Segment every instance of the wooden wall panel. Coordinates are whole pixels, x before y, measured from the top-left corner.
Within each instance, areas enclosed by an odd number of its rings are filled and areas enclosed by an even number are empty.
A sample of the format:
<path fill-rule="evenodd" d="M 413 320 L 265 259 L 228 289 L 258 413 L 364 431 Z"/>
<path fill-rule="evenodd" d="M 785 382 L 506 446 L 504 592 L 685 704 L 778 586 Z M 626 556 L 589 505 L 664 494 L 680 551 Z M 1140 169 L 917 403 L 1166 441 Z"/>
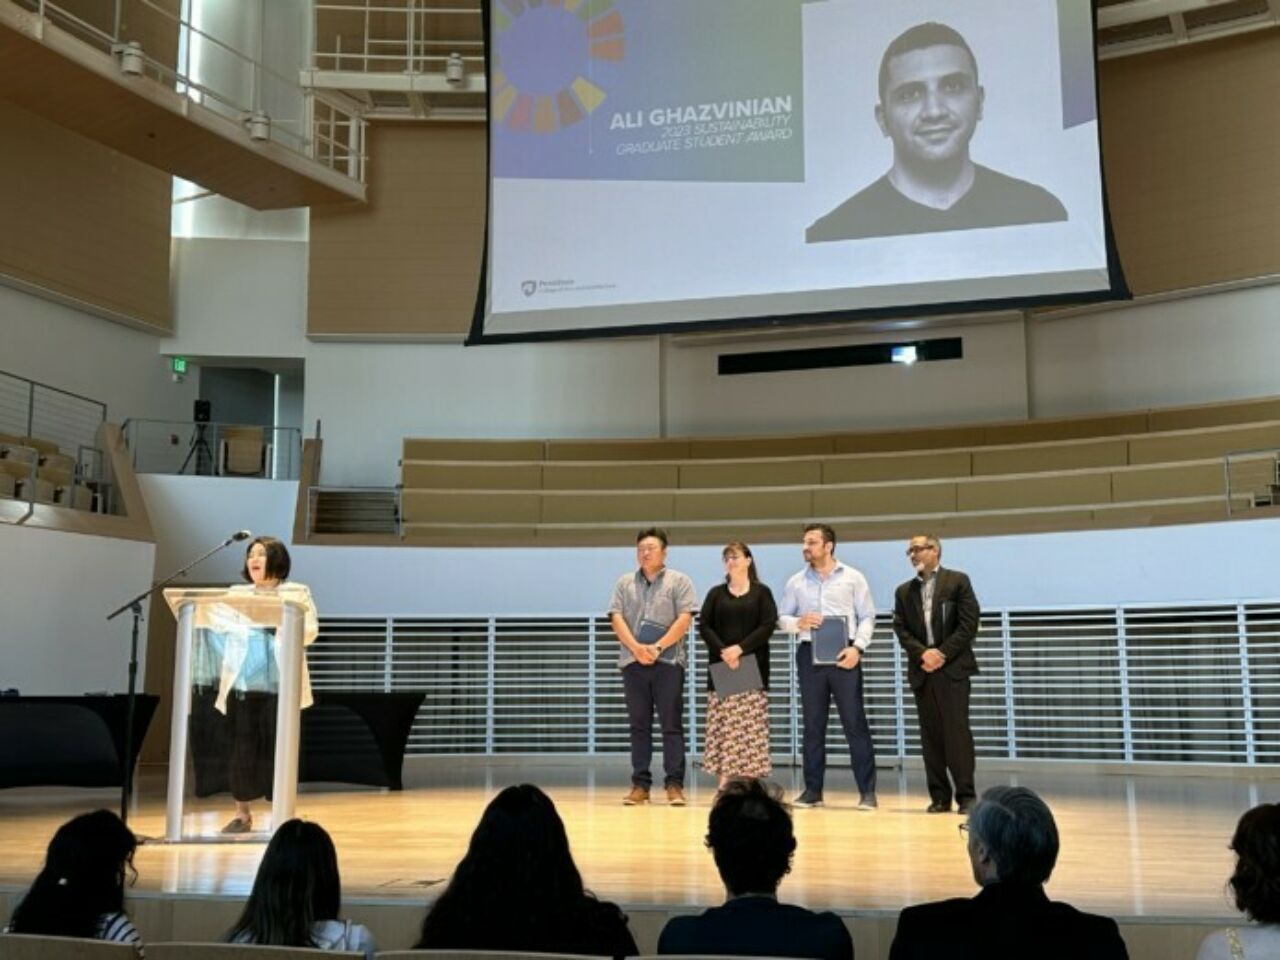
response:
<path fill-rule="evenodd" d="M 1280 178 L 1275 174 L 1280 151 L 1280 123 L 1275 122 L 1275 92 L 1280 89 L 1280 30 L 1270 29 L 1178 49 L 1105 61 L 1101 66 L 1102 132 L 1110 201 L 1118 246 L 1134 294 L 1149 294 L 1280 273 Z"/>
<path fill-rule="evenodd" d="M 173 331 L 169 291 L 169 268 L 172 177 L 66 130 L 0 99 L 0 127 L 5 145 L 0 151 L 0 182 L 8 185 L 0 194 L 0 274 L 84 302 L 160 332 Z"/>
<path fill-rule="evenodd" d="M 307 333 L 311 335 L 363 338 L 463 335 L 470 327 L 482 261 L 485 208 L 485 129 L 482 123 L 439 125 L 386 123 L 371 125 L 369 137 L 368 205 L 312 209 Z"/>

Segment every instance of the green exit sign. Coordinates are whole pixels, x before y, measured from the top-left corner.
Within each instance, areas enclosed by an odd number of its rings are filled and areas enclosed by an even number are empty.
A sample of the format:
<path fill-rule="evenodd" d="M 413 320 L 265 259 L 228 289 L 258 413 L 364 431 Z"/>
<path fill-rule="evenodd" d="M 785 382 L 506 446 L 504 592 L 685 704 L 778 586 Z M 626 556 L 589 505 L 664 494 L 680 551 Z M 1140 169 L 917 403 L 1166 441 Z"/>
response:
<path fill-rule="evenodd" d="M 186 358 L 178 357 L 171 358 L 172 372 L 175 374 L 186 374 L 188 362 Z"/>

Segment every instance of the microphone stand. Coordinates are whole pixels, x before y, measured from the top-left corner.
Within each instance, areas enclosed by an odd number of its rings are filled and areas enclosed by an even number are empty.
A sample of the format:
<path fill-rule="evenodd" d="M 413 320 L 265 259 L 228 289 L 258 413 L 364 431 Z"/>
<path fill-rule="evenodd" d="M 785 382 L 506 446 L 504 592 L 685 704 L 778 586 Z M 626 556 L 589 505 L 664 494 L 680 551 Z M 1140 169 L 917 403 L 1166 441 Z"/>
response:
<path fill-rule="evenodd" d="M 186 575 L 188 571 L 239 539 L 246 538 L 233 535 L 168 577 L 152 584 L 149 588 L 125 603 L 106 617 L 109 622 L 126 611 L 132 611 L 132 627 L 127 689 L 126 712 L 123 749 L 121 758 L 122 774 L 120 818 L 127 826 L 135 762 L 133 737 L 136 703 L 136 678 L 138 666 L 138 649 L 139 625 L 143 617 L 142 602 L 159 589 Z"/>

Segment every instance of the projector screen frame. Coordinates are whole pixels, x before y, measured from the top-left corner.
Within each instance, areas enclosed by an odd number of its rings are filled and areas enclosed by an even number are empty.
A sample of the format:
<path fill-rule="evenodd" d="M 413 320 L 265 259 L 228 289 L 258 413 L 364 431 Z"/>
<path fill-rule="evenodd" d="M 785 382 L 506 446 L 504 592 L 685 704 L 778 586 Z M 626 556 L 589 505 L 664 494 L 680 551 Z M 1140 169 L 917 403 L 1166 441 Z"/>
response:
<path fill-rule="evenodd" d="M 601 327 L 581 327 L 496 333 L 485 330 L 488 311 L 493 192 L 493 127 L 488 118 L 493 90 L 491 16 L 492 0 L 481 0 L 486 72 L 485 174 L 485 223 L 477 294 L 470 330 L 464 341 L 466 346 L 644 337 L 667 334 L 765 330 L 769 329 L 869 324 L 907 319 L 925 321 L 967 315 L 1127 301 L 1132 299 L 1114 233 L 1106 176 L 1106 144 L 1102 135 L 1100 86 L 1098 80 L 1097 5 L 1090 2 L 1094 114 L 1098 129 L 1098 171 L 1108 286 L 1093 290 L 1039 295 L 980 298 L 807 312 L 767 313 L 752 316 L 646 323 Z M 589 312 L 594 308 L 581 306 L 575 310 Z M 615 306 L 598 308 L 616 310 Z"/>

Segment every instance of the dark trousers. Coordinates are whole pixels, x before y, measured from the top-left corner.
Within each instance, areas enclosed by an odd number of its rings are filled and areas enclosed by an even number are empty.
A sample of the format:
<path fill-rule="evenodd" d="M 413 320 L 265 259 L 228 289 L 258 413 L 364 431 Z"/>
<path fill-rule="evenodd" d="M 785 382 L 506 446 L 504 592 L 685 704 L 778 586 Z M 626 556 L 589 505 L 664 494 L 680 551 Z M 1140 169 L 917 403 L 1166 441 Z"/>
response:
<path fill-rule="evenodd" d="M 831 698 L 835 699 L 838 713 L 850 752 L 852 770 L 861 795 L 874 795 L 876 791 L 876 775 L 873 745 L 863 703 L 863 672 L 861 666 L 848 670 L 832 665 L 813 665 L 811 643 L 803 642 L 797 646 L 796 663 L 801 695 L 803 726 L 803 769 L 806 790 L 819 794 L 823 792 L 826 762 L 826 735 Z"/>
<path fill-rule="evenodd" d="M 275 693 L 233 691 L 227 699 L 227 716 L 230 743 L 229 776 L 231 791 L 235 800 L 246 802 L 262 797 L 271 798 L 274 771 L 277 697 Z"/>
<path fill-rule="evenodd" d="M 974 782 L 975 753 L 969 718 L 969 710 L 971 683 L 969 679 L 954 680 L 939 670 L 925 675 L 923 684 L 913 688 L 920 725 L 922 749 L 929 793 L 933 802 L 949 806 L 952 796 L 952 785 L 948 778 L 948 770 L 954 783 L 954 796 L 961 805 L 976 798 Z"/>
<path fill-rule="evenodd" d="M 685 669 L 681 666 L 661 662 L 651 665 L 629 664 L 622 670 L 624 693 L 629 721 L 633 785 L 649 788 L 652 784 L 651 764 L 653 714 L 656 709 L 662 733 L 664 784 L 683 786 L 685 775 L 685 736 L 683 722 L 683 700 Z"/>

